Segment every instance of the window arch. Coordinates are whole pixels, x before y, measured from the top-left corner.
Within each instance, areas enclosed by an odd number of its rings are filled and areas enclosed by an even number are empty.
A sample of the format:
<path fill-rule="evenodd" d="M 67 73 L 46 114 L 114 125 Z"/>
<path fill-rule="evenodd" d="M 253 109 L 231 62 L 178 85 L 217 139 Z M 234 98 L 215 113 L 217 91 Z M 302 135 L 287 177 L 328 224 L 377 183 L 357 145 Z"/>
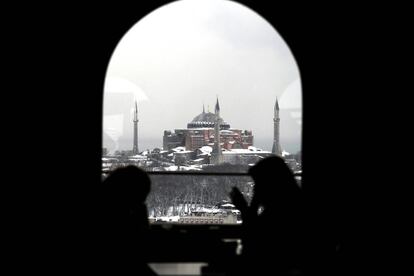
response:
<path fill-rule="evenodd" d="M 153 181 L 163 183 L 179 183 L 180 188 L 190 190 L 197 186 L 195 198 L 185 198 L 187 206 L 178 213 L 187 215 L 190 207 L 203 208 L 208 190 L 215 186 L 216 192 L 220 190 L 223 198 L 212 198 L 208 203 L 210 209 L 229 203 L 225 199 L 229 187 L 240 182 L 245 183 L 244 191 L 251 194 L 251 181 L 244 174 L 248 168 L 259 160 L 273 154 L 282 155 L 294 171 L 301 172 L 301 122 L 302 115 L 300 74 L 295 60 L 289 48 L 274 28 L 258 14 L 243 5 L 229 1 L 182 0 L 165 5 L 152 12 L 135 24 L 122 38 L 116 48 L 107 69 L 104 96 L 103 147 L 103 170 L 107 172 L 117 167 L 132 164 L 139 166 L 152 173 Z M 200 176 L 166 176 L 158 172 L 183 172 L 208 173 Z M 164 206 L 157 217 L 177 217 L 170 206 Z M 167 195 L 166 188 L 156 185 L 154 191 Z M 174 198 L 163 197 L 164 202 L 173 202 Z M 215 200 L 217 206 L 210 206 Z M 218 179 L 220 173 L 226 174 Z"/>

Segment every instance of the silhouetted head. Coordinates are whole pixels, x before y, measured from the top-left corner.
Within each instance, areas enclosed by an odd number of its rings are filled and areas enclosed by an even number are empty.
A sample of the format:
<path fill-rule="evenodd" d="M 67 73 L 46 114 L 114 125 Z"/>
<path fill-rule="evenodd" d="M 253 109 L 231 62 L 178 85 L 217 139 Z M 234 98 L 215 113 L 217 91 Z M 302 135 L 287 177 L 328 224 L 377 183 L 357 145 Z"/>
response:
<path fill-rule="evenodd" d="M 300 188 L 297 184 L 292 172 L 288 166 L 282 158 L 275 156 L 271 156 L 260 161 L 254 166 L 249 169 L 249 173 L 255 182 L 254 191 L 254 196 L 257 203 L 262 204 L 266 207 L 277 204 L 284 204 L 297 197 L 300 192 Z"/>
<path fill-rule="evenodd" d="M 148 216 L 144 202 L 150 190 L 151 183 L 148 174 L 140 168 L 133 166 L 126 166 L 128 167 L 119 168 L 110 173 L 108 177 L 102 182 L 101 199 L 102 205 L 100 206 L 103 221 L 102 230 L 104 232 L 107 245 L 107 253 L 112 263 L 118 265 L 119 269 L 130 269 L 130 264 L 136 264 L 138 243 L 141 247 L 145 239 L 141 231 L 145 231 L 148 226 Z M 122 274 L 127 274 L 122 270 L 120 270 Z"/>
<path fill-rule="evenodd" d="M 151 185 L 150 179 L 147 173 L 138 167 L 132 166 L 128 166 L 117 169 L 111 173 L 109 175 L 103 182 L 104 196 L 107 204 L 119 207 L 124 206 L 132 207 L 137 204 L 143 204 L 150 191 Z"/>

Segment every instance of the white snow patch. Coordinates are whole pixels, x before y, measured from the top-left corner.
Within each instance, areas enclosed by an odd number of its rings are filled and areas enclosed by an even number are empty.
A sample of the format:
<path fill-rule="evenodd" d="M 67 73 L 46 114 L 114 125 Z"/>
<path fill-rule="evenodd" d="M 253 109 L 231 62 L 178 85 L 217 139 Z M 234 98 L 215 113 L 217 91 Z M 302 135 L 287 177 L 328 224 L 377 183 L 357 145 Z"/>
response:
<path fill-rule="evenodd" d="M 291 154 L 290 153 L 286 151 L 283 150 L 282 152 L 282 156 L 286 156 Z"/>
<path fill-rule="evenodd" d="M 177 152 L 181 152 L 186 151 L 186 148 L 181 146 L 179 147 L 173 148 L 172 151 Z"/>
<path fill-rule="evenodd" d="M 160 217 L 156 217 L 154 218 L 158 221 L 175 222 L 179 222 L 178 221 L 180 217 L 181 216 L 161 216 Z"/>
<path fill-rule="evenodd" d="M 200 151 L 204 153 L 211 153 L 212 151 L 212 147 L 208 146 L 204 146 L 198 149 L 200 150 Z"/>

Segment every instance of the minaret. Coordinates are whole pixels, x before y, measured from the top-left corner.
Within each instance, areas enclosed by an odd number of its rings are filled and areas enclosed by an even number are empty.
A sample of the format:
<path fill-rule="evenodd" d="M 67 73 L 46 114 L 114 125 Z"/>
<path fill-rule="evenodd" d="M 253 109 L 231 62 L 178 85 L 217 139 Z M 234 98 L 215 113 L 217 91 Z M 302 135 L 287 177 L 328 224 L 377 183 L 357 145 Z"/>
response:
<path fill-rule="evenodd" d="M 217 99 L 217 100 L 215 108 L 215 112 L 216 118 L 215 122 L 214 139 L 214 145 L 212 153 L 212 158 L 213 164 L 220 164 L 222 161 L 222 153 L 220 143 L 220 126 L 221 122 L 220 113 L 220 108 L 218 98 Z"/>
<path fill-rule="evenodd" d="M 134 124 L 134 132 L 133 149 L 133 154 L 136 155 L 139 153 L 138 144 L 138 112 L 137 103 L 135 100 L 135 106 L 133 122 Z"/>
<path fill-rule="evenodd" d="M 274 108 L 274 117 L 273 122 L 274 120 L 274 135 L 273 142 L 272 153 L 273 153 L 279 156 L 282 156 L 282 151 L 280 143 L 280 134 L 279 129 L 280 123 L 279 110 L 279 106 L 277 98 L 276 97 L 276 102 Z"/>

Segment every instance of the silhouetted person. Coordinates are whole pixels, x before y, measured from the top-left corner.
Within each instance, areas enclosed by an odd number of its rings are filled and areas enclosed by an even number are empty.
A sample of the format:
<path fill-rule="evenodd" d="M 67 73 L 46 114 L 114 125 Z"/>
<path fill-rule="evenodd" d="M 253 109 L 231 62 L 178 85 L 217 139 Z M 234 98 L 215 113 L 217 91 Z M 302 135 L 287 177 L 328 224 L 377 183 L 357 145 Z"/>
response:
<path fill-rule="evenodd" d="M 149 268 L 144 258 L 147 249 L 148 231 L 149 226 L 147 209 L 145 203 L 145 199 L 150 191 L 151 185 L 150 179 L 146 172 L 134 166 L 128 166 L 123 168 L 119 168 L 114 171 L 103 181 L 102 194 L 102 213 L 104 237 L 103 243 L 107 245 L 105 249 L 105 265 L 110 273 L 116 273 L 116 275 L 157 275 Z"/>
<path fill-rule="evenodd" d="M 304 220 L 302 192 L 296 182 L 293 174 L 282 158 L 272 156 L 260 161 L 248 171 L 254 181 L 253 197 L 249 206 L 241 193 L 237 188 L 233 188 L 231 195 L 232 200 L 236 207 L 241 211 L 243 224 L 242 225 L 244 232 L 242 239 L 243 248 L 239 271 L 253 275 L 302 275 L 305 242 L 304 237 Z"/>

